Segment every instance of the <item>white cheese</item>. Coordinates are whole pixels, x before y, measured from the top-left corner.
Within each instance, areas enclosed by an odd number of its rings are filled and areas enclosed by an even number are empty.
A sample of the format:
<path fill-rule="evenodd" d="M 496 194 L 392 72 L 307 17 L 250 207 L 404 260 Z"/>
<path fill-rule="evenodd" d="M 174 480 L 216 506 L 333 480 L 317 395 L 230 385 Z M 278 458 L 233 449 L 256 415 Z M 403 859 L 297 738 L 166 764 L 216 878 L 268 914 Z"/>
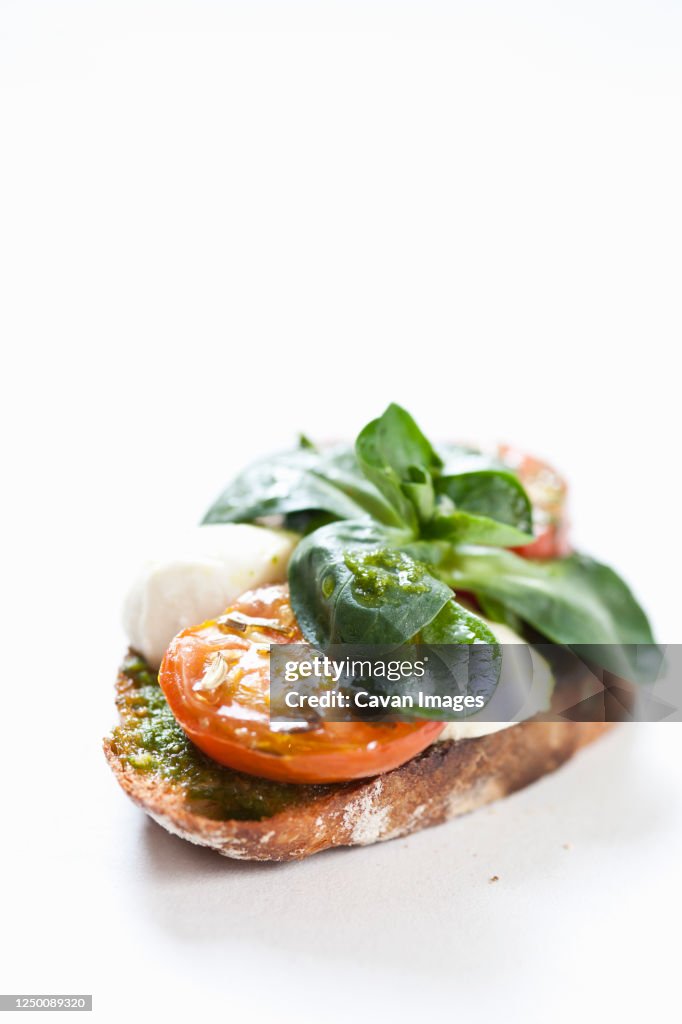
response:
<path fill-rule="evenodd" d="M 499 723 L 467 721 L 452 722 L 447 724 L 442 732 L 434 742 L 436 743 L 451 740 L 457 741 L 463 739 L 478 738 L 499 731 L 509 728 L 519 723 L 513 722 L 503 722 Z"/>
<path fill-rule="evenodd" d="M 490 721 L 462 720 L 448 723 L 434 742 L 482 737 L 511 727 L 541 711 L 548 710 L 554 683 L 548 663 L 517 634 L 506 625 L 491 622 L 481 616 L 502 646 L 501 686 L 514 686 L 514 679 L 521 680 L 524 698 L 521 712 L 515 721 Z M 527 649 L 519 658 L 515 657 L 513 645 L 522 645 Z M 532 676 L 530 691 L 526 693 L 528 675 Z M 495 694 L 491 700 L 490 709 L 494 708 Z M 500 683 L 496 693 L 500 694 Z"/>
<path fill-rule="evenodd" d="M 144 656 L 152 668 L 158 668 L 170 641 L 183 629 L 221 614 L 227 606 L 244 592 L 257 586 L 284 581 L 289 559 L 298 537 L 289 533 L 243 524 L 217 524 L 196 527 L 182 536 L 174 538 L 146 561 L 125 602 L 123 615 L 124 625 L 130 645 Z"/>

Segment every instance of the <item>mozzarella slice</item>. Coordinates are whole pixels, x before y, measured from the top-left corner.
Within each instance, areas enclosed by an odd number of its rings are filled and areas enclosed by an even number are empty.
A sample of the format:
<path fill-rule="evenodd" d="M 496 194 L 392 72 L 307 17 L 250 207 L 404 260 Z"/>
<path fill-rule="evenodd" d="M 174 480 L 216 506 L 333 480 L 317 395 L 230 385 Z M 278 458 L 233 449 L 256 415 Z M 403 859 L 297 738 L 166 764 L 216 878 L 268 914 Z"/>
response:
<path fill-rule="evenodd" d="M 496 697 L 502 693 L 502 687 L 520 685 L 523 704 L 516 721 L 491 721 L 461 720 L 448 723 L 434 742 L 482 737 L 513 726 L 549 708 L 554 685 L 554 679 L 548 662 L 521 637 L 504 624 L 492 622 L 479 615 L 492 631 L 496 639 L 502 646 L 502 664 L 500 684 L 489 705 L 490 712 L 494 709 Z M 514 645 L 523 645 L 524 649 L 516 657 Z M 529 691 L 526 684 L 530 673 L 531 685 Z"/>
<path fill-rule="evenodd" d="M 143 655 L 152 668 L 158 668 L 170 641 L 183 629 L 221 614 L 230 603 L 247 590 L 261 585 L 285 581 L 288 562 L 298 537 L 286 532 L 243 524 L 213 524 L 193 528 L 183 536 L 174 538 L 145 563 L 124 604 L 123 623 L 131 647 Z"/>

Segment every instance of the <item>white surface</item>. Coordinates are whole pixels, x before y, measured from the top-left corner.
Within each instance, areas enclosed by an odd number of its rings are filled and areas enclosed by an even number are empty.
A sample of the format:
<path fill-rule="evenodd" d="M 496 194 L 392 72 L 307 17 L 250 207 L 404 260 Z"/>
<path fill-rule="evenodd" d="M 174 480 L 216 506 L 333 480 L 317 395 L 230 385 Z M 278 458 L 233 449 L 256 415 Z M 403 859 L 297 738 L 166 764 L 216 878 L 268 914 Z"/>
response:
<path fill-rule="evenodd" d="M 167 836 L 123 799 L 100 756 L 99 739 L 113 721 L 111 685 L 123 644 L 118 608 L 148 536 L 194 523 L 241 462 L 304 431 L 314 436 L 350 436 L 391 398 L 406 403 L 433 436 L 502 438 L 552 457 L 572 481 L 574 531 L 580 545 L 619 567 L 640 593 L 664 642 L 679 641 L 679 376 L 671 365 L 681 335 L 680 7 L 671 3 L 378 3 L 45 2 L 4 0 L 0 6 L 0 334 L 6 347 L 0 410 L 3 434 L 3 701 L 2 986 L 6 991 L 93 991 L 99 1020 L 136 1019 L 159 998 L 165 1017 L 364 1021 L 388 1010 L 395 1020 L 443 1010 L 466 1021 L 671 1017 L 677 969 L 682 825 L 678 726 L 622 730 L 553 778 L 470 819 L 379 848 L 332 854 L 284 868 L 231 864 Z"/>

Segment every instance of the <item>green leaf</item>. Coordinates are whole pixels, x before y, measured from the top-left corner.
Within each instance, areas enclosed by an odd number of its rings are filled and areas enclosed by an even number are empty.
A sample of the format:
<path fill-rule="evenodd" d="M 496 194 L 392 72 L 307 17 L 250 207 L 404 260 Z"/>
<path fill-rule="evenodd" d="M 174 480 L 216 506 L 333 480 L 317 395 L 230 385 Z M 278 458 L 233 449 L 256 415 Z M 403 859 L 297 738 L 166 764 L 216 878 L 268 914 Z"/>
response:
<path fill-rule="evenodd" d="M 426 523 L 434 516 L 436 497 L 433 481 L 430 473 L 413 466 L 409 472 L 411 478 L 402 484 L 402 491 L 409 500 L 414 508 L 418 519 L 420 523 Z"/>
<path fill-rule="evenodd" d="M 376 487 L 364 474 L 358 463 L 354 450 L 346 445 L 333 447 L 326 453 L 322 453 L 319 467 L 316 471 L 316 475 L 322 475 L 335 487 L 341 490 L 359 506 L 363 514 L 368 514 L 379 523 L 390 526 L 399 527 L 403 525 L 395 511 Z"/>
<path fill-rule="evenodd" d="M 486 623 L 473 613 L 460 605 L 453 598 L 441 610 L 435 618 L 422 629 L 420 636 L 420 642 L 427 644 L 465 644 L 484 643 L 497 647 L 498 643 L 494 634 Z"/>
<path fill-rule="evenodd" d="M 297 511 L 284 514 L 283 519 L 282 526 L 284 530 L 302 535 L 306 535 L 328 524 L 337 520 L 337 517 L 331 513 L 322 511 L 308 510 L 310 511 Z"/>
<path fill-rule="evenodd" d="M 255 462 L 236 477 L 209 509 L 203 523 L 247 522 L 266 516 L 299 513 L 326 513 L 338 519 L 353 518 L 368 514 L 381 523 L 400 525 L 401 519 L 378 490 L 361 473 L 351 449 L 341 446 L 321 452 L 306 445 L 293 451 L 281 453 Z"/>
<path fill-rule="evenodd" d="M 447 496 L 454 504 L 456 510 L 512 527 L 525 536 L 520 540 L 512 540 L 509 546 L 526 543 L 532 539 L 532 512 L 530 500 L 518 478 L 510 470 L 489 468 L 441 475 L 436 484 L 438 493 Z M 507 542 L 475 540 L 473 536 L 469 542 L 463 537 L 459 542 L 500 544 L 505 547 Z"/>
<path fill-rule="evenodd" d="M 452 596 L 450 588 L 430 574 L 427 569 L 398 547 L 410 536 L 404 531 L 382 529 L 367 519 L 333 523 L 316 531 L 303 539 L 295 550 L 289 565 L 289 580 L 293 610 L 307 640 L 323 648 L 330 643 L 382 643 L 399 644 L 409 640 L 434 618 Z"/>
<path fill-rule="evenodd" d="M 523 633 L 523 624 L 521 618 L 497 600 L 479 592 L 477 595 L 477 601 L 480 606 L 481 612 L 488 620 L 505 625 L 519 635 Z"/>
<path fill-rule="evenodd" d="M 453 554 L 453 548 L 451 542 L 435 539 L 428 540 L 420 538 L 401 545 L 402 550 L 416 560 L 428 566 L 433 575 L 440 575 L 442 570 L 446 576 L 450 570 Z"/>
<path fill-rule="evenodd" d="M 482 545 L 500 547 L 513 547 L 523 545 L 533 541 L 533 535 L 510 525 L 482 515 L 475 515 L 469 512 L 457 510 L 448 514 L 437 514 L 424 529 L 424 535 L 429 538 L 449 540 L 453 544 Z"/>
<path fill-rule="evenodd" d="M 410 415 L 398 405 L 390 404 L 381 417 L 370 422 L 360 433 L 357 439 L 355 449 L 359 464 L 368 479 L 372 481 L 398 512 L 404 524 L 414 530 L 418 520 L 428 514 L 433 505 L 433 493 L 424 501 L 431 485 L 431 473 L 440 469 L 441 459 Z"/>
<path fill-rule="evenodd" d="M 433 656 L 439 656 L 452 679 L 457 681 L 459 690 L 463 694 L 482 697 L 485 705 L 490 700 L 498 684 L 502 667 L 502 652 L 496 637 L 485 622 L 452 599 L 445 605 L 434 619 L 422 629 L 419 639 L 421 643 L 431 645 L 446 645 L 442 652 L 432 652 Z M 471 710 L 464 710 L 458 713 L 451 710 L 447 714 L 448 720 L 471 717 Z M 477 645 L 476 653 L 470 657 L 468 649 L 470 645 Z M 442 713 L 426 717 L 444 717 Z M 437 671 L 432 664 L 432 671 Z"/>
<path fill-rule="evenodd" d="M 450 566 L 442 564 L 438 574 L 456 590 L 461 589 L 495 602 L 527 623 L 552 642 L 571 646 L 598 645 L 608 657 L 608 645 L 622 646 L 622 652 L 614 650 L 609 663 L 621 667 L 624 659 L 633 679 L 639 676 L 635 650 L 628 645 L 654 645 L 654 639 L 646 616 L 627 586 L 612 569 L 584 555 L 575 554 L 564 559 L 541 561 L 523 559 L 511 552 L 484 548 L 454 551 Z"/>
<path fill-rule="evenodd" d="M 361 432 L 356 443 L 356 451 L 361 462 L 365 461 L 374 468 L 380 469 L 388 465 L 395 471 L 401 480 L 408 478 L 410 469 L 416 467 L 429 471 L 441 468 L 442 460 L 409 413 L 397 404 L 390 404 L 380 418 L 371 421 Z"/>

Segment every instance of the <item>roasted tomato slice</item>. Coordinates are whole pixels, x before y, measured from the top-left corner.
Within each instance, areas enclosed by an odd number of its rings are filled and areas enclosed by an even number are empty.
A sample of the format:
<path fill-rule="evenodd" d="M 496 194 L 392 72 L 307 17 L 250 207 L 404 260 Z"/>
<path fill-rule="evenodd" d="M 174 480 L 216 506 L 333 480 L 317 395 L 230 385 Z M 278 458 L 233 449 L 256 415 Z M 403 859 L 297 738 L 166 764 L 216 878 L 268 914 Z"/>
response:
<path fill-rule="evenodd" d="M 529 496 L 533 510 L 534 541 L 526 545 L 513 549 L 523 557 L 545 559 L 562 557 L 570 553 L 570 546 L 568 542 L 566 515 L 566 484 L 553 468 L 546 463 L 531 456 L 520 453 L 507 446 L 500 446 L 498 451 L 502 461 L 517 473 Z"/>
<path fill-rule="evenodd" d="M 159 682 L 172 711 L 184 732 L 209 757 L 230 768 L 279 781 L 306 783 L 338 782 L 379 774 L 399 766 L 426 748 L 444 728 L 443 722 L 412 723 L 321 723 L 301 731 L 271 729 L 269 713 L 269 644 L 304 642 L 291 608 L 287 585 L 268 586 L 246 593 L 219 618 L 185 630 L 172 641 L 160 669 Z"/>

